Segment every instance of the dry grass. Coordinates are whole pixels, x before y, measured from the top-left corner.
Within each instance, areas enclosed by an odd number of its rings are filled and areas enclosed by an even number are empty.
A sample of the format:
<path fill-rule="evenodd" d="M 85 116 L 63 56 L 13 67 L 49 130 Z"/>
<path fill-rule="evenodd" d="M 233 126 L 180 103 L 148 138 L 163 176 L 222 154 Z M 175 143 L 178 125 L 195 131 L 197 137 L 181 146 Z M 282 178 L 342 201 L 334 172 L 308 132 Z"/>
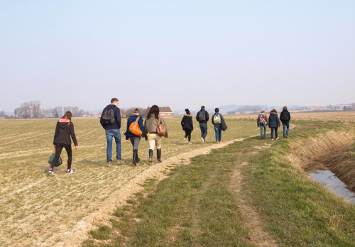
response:
<path fill-rule="evenodd" d="M 126 164 L 119 166 L 115 165 L 110 169 L 106 167 L 106 140 L 104 132 L 97 119 L 83 119 L 72 119 L 79 144 L 79 149 L 73 151 L 73 167 L 77 172 L 73 174 L 65 174 L 67 156 L 64 150 L 62 156 L 64 164 L 58 168 L 55 168 L 56 176 L 47 178 L 48 166 L 47 161 L 52 151 L 52 144 L 56 119 L 24 120 L 0 120 L 0 127 L 0 226 L 0 246 L 24 246 L 29 245 L 40 246 L 52 246 L 62 244 L 63 240 L 74 238 L 73 231 L 81 227 L 82 219 L 99 211 L 100 208 L 114 208 L 118 205 L 110 205 L 118 198 L 130 193 L 130 187 L 123 191 L 120 190 L 133 179 L 142 179 L 141 185 L 147 177 L 153 178 L 164 171 L 151 172 L 151 167 L 146 164 L 148 156 L 148 145 L 144 138 L 141 142 L 139 153 L 142 160 L 137 167 L 130 166 L 132 151 L 132 145 L 122 142 L 122 156 Z M 192 135 L 192 145 L 183 145 L 184 134 L 180 125 L 181 118 L 166 119 L 169 131 L 169 138 L 162 140 L 162 157 L 163 161 L 171 157 L 214 145 L 214 132 L 210 123 L 208 127 L 207 144 L 202 144 L 200 140 L 200 132 L 195 121 L 195 129 Z M 255 126 L 246 121 L 227 120 L 228 130 L 222 134 L 222 142 L 256 134 Z M 101 218 L 97 217 L 92 219 L 95 223 L 100 224 Z M 148 175 L 142 177 L 143 172 Z M 126 126 L 125 120 L 122 126 Z M 122 128 L 122 134 L 126 128 Z"/>

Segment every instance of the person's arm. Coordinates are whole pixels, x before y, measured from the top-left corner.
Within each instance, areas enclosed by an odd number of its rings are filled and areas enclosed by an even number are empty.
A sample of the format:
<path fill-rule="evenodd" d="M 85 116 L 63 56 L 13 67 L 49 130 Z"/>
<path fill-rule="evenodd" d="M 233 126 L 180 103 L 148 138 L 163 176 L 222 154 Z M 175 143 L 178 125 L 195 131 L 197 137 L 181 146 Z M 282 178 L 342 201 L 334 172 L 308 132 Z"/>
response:
<path fill-rule="evenodd" d="M 192 129 L 191 132 L 193 129 L 193 124 L 192 117 L 189 118 Z"/>
<path fill-rule="evenodd" d="M 119 129 L 121 128 L 121 121 L 120 108 L 118 108 L 118 113 L 116 117 L 117 124 Z"/>
<path fill-rule="evenodd" d="M 75 146 L 75 149 L 77 149 L 78 145 L 74 129 L 74 125 L 71 121 L 70 123 L 69 130 L 70 130 L 70 134 Z"/>
<path fill-rule="evenodd" d="M 161 117 L 160 117 L 162 121 L 163 125 L 164 124 L 166 131 L 166 136 L 164 137 L 168 138 L 168 129 L 166 124 L 163 118 Z"/>
<path fill-rule="evenodd" d="M 205 110 L 206 116 L 206 122 L 210 121 L 209 120 L 209 113 L 206 111 Z"/>

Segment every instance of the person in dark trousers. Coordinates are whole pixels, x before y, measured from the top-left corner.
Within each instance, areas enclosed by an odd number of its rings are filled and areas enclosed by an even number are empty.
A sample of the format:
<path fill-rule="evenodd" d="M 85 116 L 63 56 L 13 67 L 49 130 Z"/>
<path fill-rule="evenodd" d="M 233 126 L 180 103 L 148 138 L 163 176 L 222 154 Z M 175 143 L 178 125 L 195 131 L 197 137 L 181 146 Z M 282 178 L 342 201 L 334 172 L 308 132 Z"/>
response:
<path fill-rule="evenodd" d="M 212 117 L 212 123 L 214 126 L 216 138 L 216 143 L 221 143 L 221 139 L 222 127 L 221 128 L 222 121 L 225 121 L 223 116 L 219 112 L 219 108 L 215 108 L 215 112 L 213 116 Z"/>
<path fill-rule="evenodd" d="M 205 111 L 205 106 L 201 106 L 201 110 L 197 113 L 196 118 L 196 119 L 199 123 L 199 124 L 201 131 L 201 139 L 204 144 L 206 142 L 205 139 L 207 135 L 207 123 L 209 120 L 209 115 L 207 111 Z"/>
<path fill-rule="evenodd" d="M 280 114 L 280 119 L 283 125 L 283 138 L 288 138 L 289 128 L 289 122 L 291 119 L 290 113 L 289 112 L 286 106 L 285 107 L 284 105 L 283 110 Z"/>
<path fill-rule="evenodd" d="M 67 173 L 73 173 L 76 171 L 71 169 L 72 161 L 72 157 L 71 138 L 74 143 L 76 150 L 78 147 L 78 145 L 74 130 L 74 126 L 72 122 L 71 123 L 72 113 L 68 110 L 61 119 L 57 122 L 53 143 L 55 147 L 55 156 L 53 160 L 49 169 L 49 175 L 53 177 L 54 173 L 53 169 L 58 160 L 59 160 L 61 152 L 63 148 L 64 147 L 67 153 L 68 158 L 67 169 Z"/>
<path fill-rule="evenodd" d="M 144 137 L 145 136 L 145 132 L 143 124 L 143 120 L 141 116 L 139 115 L 139 111 L 137 107 L 134 111 L 133 115 L 128 118 L 127 121 L 127 127 L 126 131 L 124 135 L 126 136 L 126 142 L 131 142 L 131 143 L 133 147 L 133 156 L 132 165 L 135 166 L 140 160 L 138 156 L 138 149 L 140 141 L 140 139 Z M 140 129 L 142 132 L 140 136 L 138 135 L 136 135 L 129 131 L 131 124 L 137 121 L 137 117 L 138 119 L 137 125 L 138 124 Z"/>
<path fill-rule="evenodd" d="M 185 132 L 184 142 L 186 145 L 187 139 L 189 144 L 193 144 L 191 142 L 191 133 L 193 130 L 193 125 L 192 116 L 189 110 L 190 109 L 185 109 L 186 114 L 183 117 L 181 121 L 181 124 L 182 128 Z"/>
<path fill-rule="evenodd" d="M 271 140 L 275 140 L 273 138 L 273 133 L 275 130 L 275 137 L 277 141 L 279 139 L 278 134 L 278 127 L 280 127 L 280 121 L 278 117 L 277 112 L 274 108 L 273 110 L 271 110 L 268 120 L 268 125 L 271 129 Z"/>
<path fill-rule="evenodd" d="M 107 160 L 108 166 L 112 166 L 112 140 L 114 137 L 116 144 L 116 154 L 117 164 L 119 165 L 125 163 L 122 161 L 121 152 L 121 135 L 120 131 L 121 125 L 121 119 L 120 110 L 118 107 L 119 100 L 116 98 L 112 98 L 111 100 L 111 104 L 108 105 L 103 109 L 102 114 L 100 119 L 100 123 L 105 130 L 106 137 L 107 143 Z M 112 108 L 114 113 L 113 119 L 113 123 L 112 124 L 106 123 L 104 121 L 103 116 L 105 112 L 108 108 Z"/>

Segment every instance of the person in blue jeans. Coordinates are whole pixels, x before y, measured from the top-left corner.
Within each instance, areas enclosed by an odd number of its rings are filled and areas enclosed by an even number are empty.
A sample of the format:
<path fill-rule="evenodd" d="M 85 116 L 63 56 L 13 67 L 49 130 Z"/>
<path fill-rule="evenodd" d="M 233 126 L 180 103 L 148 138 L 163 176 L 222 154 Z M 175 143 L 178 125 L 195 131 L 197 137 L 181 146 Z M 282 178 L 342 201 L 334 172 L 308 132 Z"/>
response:
<path fill-rule="evenodd" d="M 289 130 L 289 122 L 291 118 L 290 114 L 286 106 L 285 107 L 284 105 L 283 110 L 280 114 L 280 119 L 283 125 L 283 138 L 288 138 Z"/>
<path fill-rule="evenodd" d="M 279 139 L 278 134 L 278 127 L 280 127 L 280 121 L 278 117 L 277 112 L 274 108 L 273 110 L 271 110 L 268 121 L 268 125 L 271 129 L 271 140 L 275 140 L 273 138 L 273 133 L 275 130 L 275 137 L 277 141 Z"/>
<path fill-rule="evenodd" d="M 116 153 L 117 165 L 125 163 L 122 161 L 121 152 L 121 135 L 120 131 L 121 125 L 121 120 L 120 109 L 118 108 L 118 104 L 119 100 L 116 98 L 112 98 L 111 100 L 111 104 L 108 105 L 103 109 L 102 114 L 100 119 L 100 123 L 105 130 L 106 137 L 107 141 L 107 160 L 108 166 L 112 166 L 112 141 L 114 137 L 116 144 Z M 113 111 L 112 115 L 110 114 L 111 110 Z"/>
<path fill-rule="evenodd" d="M 201 133 L 202 144 L 206 142 L 205 139 L 207 135 L 207 123 L 209 120 L 209 115 L 207 111 L 205 111 L 205 106 L 201 106 L 201 110 L 197 113 L 196 118 L 196 120 L 199 122 Z"/>
<path fill-rule="evenodd" d="M 260 127 L 260 132 L 261 140 L 264 139 L 265 139 L 266 132 L 266 128 L 268 120 L 267 115 L 266 116 L 265 111 L 261 111 L 261 112 L 258 116 L 257 122 L 257 126 Z"/>
<path fill-rule="evenodd" d="M 216 138 L 216 143 L 221 143 L 221 136 L 222 130 L 221 125 L 222 121 L 225 121 L 223 116 L 219 112 L 219 108 L 215 108 L 215 112 L 213 116 L 212 117 L 212 123 L 214 126 Z"/>

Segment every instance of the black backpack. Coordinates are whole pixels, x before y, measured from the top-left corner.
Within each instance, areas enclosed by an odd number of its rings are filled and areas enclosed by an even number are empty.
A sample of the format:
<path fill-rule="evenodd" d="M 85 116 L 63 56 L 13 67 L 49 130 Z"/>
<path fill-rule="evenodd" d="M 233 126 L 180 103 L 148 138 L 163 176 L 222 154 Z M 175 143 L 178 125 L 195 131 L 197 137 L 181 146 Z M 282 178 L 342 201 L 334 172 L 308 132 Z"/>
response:
<path fill-rule="evenodd" d="M 200 111 L 198 114 L 199 121 L 205 121 L 206 119 L 205 115 L 205 111 Z"/>
<path fill-rule="evenodd" d="M 110 107 L 107 107 L 102 114 L 102 122 L 106 125 L 112 125 L 114 122 L 115 117 L 114 116 L 114 112 L 113 108 L 114 106 Z"/>
<path fill-rule="evenodd" d="M 291 120 L 290 119 L 289 116 L 289 113 L 285 111 L 284 111 L 282 115 L 282 120 L 287 121 Z"/>

